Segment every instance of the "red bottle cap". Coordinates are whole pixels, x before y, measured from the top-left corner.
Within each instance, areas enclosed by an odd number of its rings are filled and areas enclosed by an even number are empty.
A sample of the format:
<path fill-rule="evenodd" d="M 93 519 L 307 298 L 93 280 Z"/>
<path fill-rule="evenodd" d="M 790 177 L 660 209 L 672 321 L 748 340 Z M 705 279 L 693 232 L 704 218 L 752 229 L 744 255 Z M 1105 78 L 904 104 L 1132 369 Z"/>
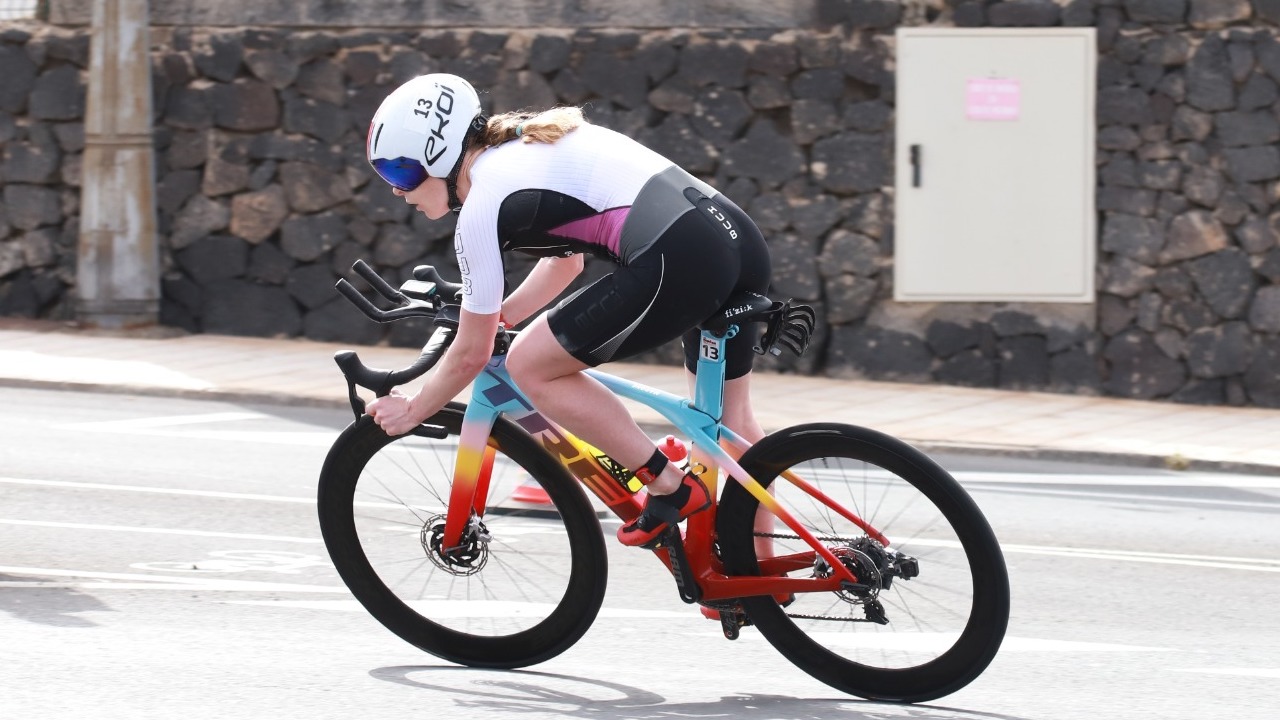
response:
<path fill-rule="evenodd" d="M 687 449 L 682 440 L 671 435 L 666 435 L 658 446 L 660 450 L 670 461 L 677 462 L 686 458 L 688 453 Z"/>

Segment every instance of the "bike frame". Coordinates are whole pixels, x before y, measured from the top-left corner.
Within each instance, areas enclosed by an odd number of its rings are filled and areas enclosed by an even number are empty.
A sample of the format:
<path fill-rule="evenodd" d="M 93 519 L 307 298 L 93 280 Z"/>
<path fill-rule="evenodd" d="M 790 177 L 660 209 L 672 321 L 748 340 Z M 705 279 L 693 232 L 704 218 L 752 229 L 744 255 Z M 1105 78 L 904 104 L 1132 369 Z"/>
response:
<path fill-rule="evenodd" d="M 706 601 L 725 600 L 746 596 L 842 590 L 846 583 L 858 584 L 858 578 L 737 462 L 751 444 L 722 425 L 725 341 L 738 332 L 734 325 L 723 337 L 706 330 L 701 335 L 693 401 L 594 369 L 585 372 L 615 394 L 654 409 L 692 442 L 691 457 L 712 497 L 716 498 L 721 469 L 745 487 L 762 505 L 808 544 L 812 551 L 760 559 L 760 576 L 728 576 L 714 551 L 716 505 L 688 518 L 684 542 L 688 563 Z M 496 355 L 475 381 L 463 421 L 443 540 L 444 548 L 457 547 L 472 517 L 483 517 L 488 502 L 488 484 L 496 450 L 487 440 L 499 415 L 507 416 L 535 439 L 625 523 L 640 515 L 642 503 L 604 464 L 598 450 L 542 416 L 510 378 L 505 366 L 505 355 Z M 781 476 L 836 513 L 856 524 L 887 547 L 887 538 L 810 483 L 787 470 Z M 819 556 L 833 572 L 826 578 L 781 578 L 786 572 L 812 567 Z M 655 554 L 670 568 L 669 551 L 660 548 Z"/>

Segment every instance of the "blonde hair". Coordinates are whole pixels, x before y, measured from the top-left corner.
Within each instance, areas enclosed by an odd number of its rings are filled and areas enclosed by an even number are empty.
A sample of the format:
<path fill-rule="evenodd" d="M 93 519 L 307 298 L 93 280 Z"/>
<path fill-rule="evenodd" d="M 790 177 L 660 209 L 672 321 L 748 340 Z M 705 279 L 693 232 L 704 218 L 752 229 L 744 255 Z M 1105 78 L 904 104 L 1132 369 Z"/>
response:
<path fill-rule="evenodd" d="M 515 139 L 527 143 L 533 142 L 551 144 L 586 123 L 580 107 L 556 107 L 540 112 L 515 111 L 497 115 L 489 119 L 482 136 L 483 145 L 490 148 Z"/>

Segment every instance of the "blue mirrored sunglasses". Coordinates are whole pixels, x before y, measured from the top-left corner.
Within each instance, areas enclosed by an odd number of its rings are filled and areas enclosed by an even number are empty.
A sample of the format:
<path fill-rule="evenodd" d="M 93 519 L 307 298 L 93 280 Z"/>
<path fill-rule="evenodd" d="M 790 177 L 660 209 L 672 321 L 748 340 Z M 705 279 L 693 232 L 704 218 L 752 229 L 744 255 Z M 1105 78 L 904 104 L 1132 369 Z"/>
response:
<path fill-rule="evenodd" d="M 428 177 L 427 171 L 419 161 L 405 157 L 393 158 L 395 159 L 383 158 L 372 159 L 371 164 L 379 176 L 391 186 L 404 192 L 411 192 L 423 183 Z"/>

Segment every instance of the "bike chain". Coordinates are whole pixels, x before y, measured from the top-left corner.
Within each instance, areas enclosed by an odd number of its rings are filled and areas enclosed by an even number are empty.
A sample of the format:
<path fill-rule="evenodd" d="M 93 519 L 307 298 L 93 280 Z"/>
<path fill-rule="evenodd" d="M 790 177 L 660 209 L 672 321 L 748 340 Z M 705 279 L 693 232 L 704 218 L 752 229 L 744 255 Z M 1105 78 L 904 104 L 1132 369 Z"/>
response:
<path fill-rule="evenodd" d="M 875 622 L 865 618 L 847 617 L 840 617 L 794 613 L 785 613 L 788 618 L 827 621 L 872 623 Z M 801 536 L 776 533 L 753 533 L 754 537 L 777 539 L 801 540 Z M 816 540 L 827 542 L 853 542 L 847 538 L 815 536 Z"/>
<path fill-rule="evenodd" d="M 858 623 L 874 623 L 874 621 L 865 618 L 847 617 L 841 617 L 801 614 L 794 613 L 785 613 L 788 618 L 827 621 L 851 622 Z"/>
<path fill-rule="evenodd" d="M 800 536 L 796 535 L 773 533 L 753 533 L 753 537 L 777 539 L 802 540 Z M 840 537 L 822 536 L 815 536 L 816 540 L 828 542 L 839 542 L 844 543 L 853 542 L 854 539 Z"/>

